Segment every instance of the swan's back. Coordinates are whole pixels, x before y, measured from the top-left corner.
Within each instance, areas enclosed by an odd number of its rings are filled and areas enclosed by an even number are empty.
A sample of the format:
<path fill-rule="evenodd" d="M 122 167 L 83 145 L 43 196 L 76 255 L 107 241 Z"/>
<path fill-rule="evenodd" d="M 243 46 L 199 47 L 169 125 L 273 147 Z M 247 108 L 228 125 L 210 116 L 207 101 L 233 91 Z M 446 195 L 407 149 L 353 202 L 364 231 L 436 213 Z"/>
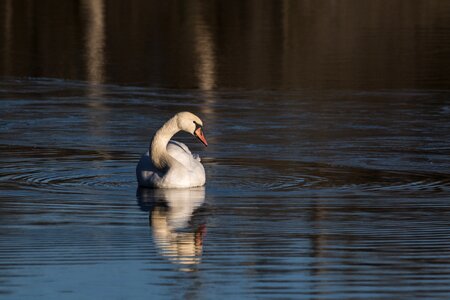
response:
<path fill-rule="evenodd" d="M 196 154 L 192 154 L 188 147 L 183 143 L 177 141 L 171 140 L 170 140 L 167 146 L 167 152 L 174 158 L 179 162 L 185 166 L 186 168 L 191 169 L 193 168 L 193 163 L 195 167 L 196 163 L 201 161 L 199 156 Z"/>
<path fill-rule="evenodd" d="M 167 145 L 167 153 L 179 163 L 166 170 L 158 170 L 153 164 L 150 157 L 149 152 L 145 153 L 141 158 L 136 169 L 137 180 L 140 186 L 156 188 L 182 188 L 200 186 L 204 185 L 205 181 L 205 172 L 203 166 L 200 162 L 199 156 L 191 153 L 188 147 L 183 143 L 172 140 L 171 139 Z"/>

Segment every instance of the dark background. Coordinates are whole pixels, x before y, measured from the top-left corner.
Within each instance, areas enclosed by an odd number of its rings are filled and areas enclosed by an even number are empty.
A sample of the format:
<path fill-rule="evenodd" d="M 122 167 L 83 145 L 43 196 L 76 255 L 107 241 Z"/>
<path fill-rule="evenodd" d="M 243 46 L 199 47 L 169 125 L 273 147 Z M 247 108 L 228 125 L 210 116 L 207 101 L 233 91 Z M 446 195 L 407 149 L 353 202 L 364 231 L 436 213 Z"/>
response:
<path fill-rule="evenodd" d="M 95 83 L 115 83 L 155 87 L 215 89 L 221 88 L 277 89 L 331 88 L 354 89 L 447 89 L 450 83 L 450 1 L 434 0 L 371 0 L 327 1 L 315 0 L 293 1 L 161 1 L 157 0 L 127 1 L 112 1 L 0 0 L 0 74 L 7 77 L 44 77 L 83 80 Z"/>

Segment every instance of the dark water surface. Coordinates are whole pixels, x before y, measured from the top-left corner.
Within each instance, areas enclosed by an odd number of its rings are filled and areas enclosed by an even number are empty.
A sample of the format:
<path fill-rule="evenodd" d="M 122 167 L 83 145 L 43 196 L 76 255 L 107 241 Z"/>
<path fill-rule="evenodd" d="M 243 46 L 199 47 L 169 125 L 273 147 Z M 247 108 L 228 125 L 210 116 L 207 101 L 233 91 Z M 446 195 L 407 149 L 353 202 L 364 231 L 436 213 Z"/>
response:
<path fill-rule="evenodd" d="M 96 1 L 70 2 L 2 1 L 0 84 L 0 299 L 211 299 L 258 298 L 285 299 L 448 299 L 450 295 L 450 7 L 447 1 L 288 1 L 202 2 L 162 4 L 157 1 L 125 3 Z M 187 109 L 202 117 L 209 145 L 207 149 L 186 133 L 175 136 L 201 156 L 208 177 L 205 188 L 173 190 L 137 189 L 134 171 L 141 154 L 146 151 L 153 132 L 173 114 Z"/>

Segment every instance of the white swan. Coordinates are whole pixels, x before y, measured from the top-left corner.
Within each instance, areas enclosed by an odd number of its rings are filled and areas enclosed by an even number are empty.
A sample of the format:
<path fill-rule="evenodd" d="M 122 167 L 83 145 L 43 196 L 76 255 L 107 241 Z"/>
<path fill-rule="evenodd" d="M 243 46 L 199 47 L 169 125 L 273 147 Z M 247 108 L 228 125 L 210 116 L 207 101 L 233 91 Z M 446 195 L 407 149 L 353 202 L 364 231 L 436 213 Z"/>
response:
<path fill-rule="evenodd" d="M 205 171 L 198 155 L 193 155 L 185 144 L 176 141 L 170 140 L 178 131 L 185 131 L 195 136 L 207 147 L 207 142 L 202 129 L 203 123 L 197 116 L 189 112 L 180 112 L 165 123 L 155 134 L 152 140 L 150 150 L 141 157 L 136 169 L 136 174 L 139 186 L 155 188 L 184 188 L 202 186 L 205 184 Z"/>

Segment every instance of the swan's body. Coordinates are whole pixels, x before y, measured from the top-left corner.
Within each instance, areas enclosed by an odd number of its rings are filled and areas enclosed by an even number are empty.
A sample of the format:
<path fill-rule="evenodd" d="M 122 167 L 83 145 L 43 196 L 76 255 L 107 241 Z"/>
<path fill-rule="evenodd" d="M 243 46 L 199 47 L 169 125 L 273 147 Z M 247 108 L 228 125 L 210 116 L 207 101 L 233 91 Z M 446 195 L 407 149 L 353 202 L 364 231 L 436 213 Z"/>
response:
<path fill-rule="evenodd" d="M 159 188 L 184 188 L 202 186 L 205 184 L 205 171 L 198 155 L 193 155 L 185 144 L 171 140 L 172 136 L 181 130 L 188 132 L 196 136 L 207 146 L 207 143 L 202 130 L 202 122 L 198 117 L 191 113 L 187 112 L 183 112 L 177 114 L 163 125 L 155 134 L 151 143 L 150 150 L 141 157 L 136 169 L 137 180 L 139 185 L 144 187 Z"/>

